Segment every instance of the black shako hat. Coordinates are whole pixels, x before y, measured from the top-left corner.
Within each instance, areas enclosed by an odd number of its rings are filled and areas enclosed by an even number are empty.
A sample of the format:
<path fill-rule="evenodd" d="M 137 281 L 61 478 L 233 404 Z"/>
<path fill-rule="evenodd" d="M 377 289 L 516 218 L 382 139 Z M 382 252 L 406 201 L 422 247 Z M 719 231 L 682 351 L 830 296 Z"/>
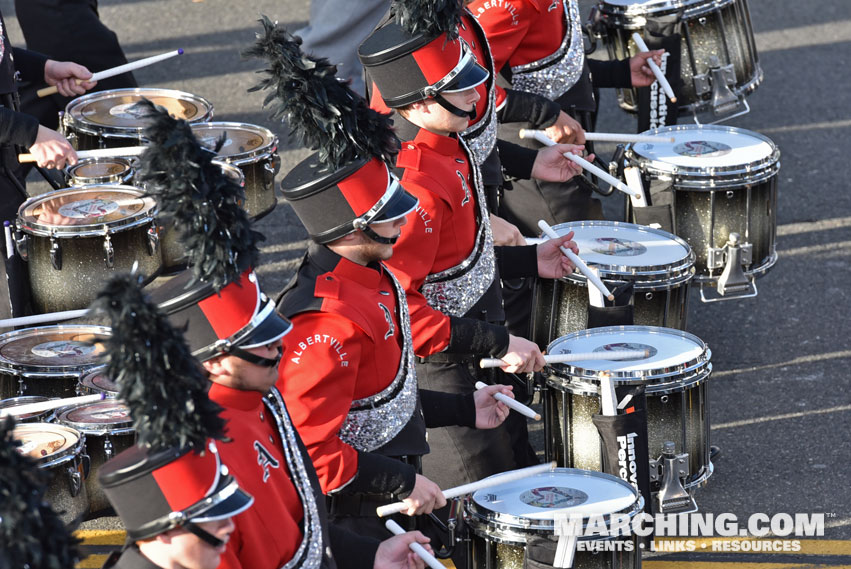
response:
<path fill-rule="evenodd" d="M 304 54 L 300 49 L 301 40 L 264 17 L 260 21 L 264 29 L 246 55 L 265 59 L 270 67 L 262 72 L 268 76 L 250 90 L 271 89 L 263 104 L 274 103 L 272 117 L 286 120 L 294 136 L 305 145 L 318 151 L 296 166 L 280 183 L 283 193 L 315 242 L 328 243 L 360 229 L 373 240 L 390 244 L 395 240 L 381 237 L 368 228 L 370 224 L 395 220 L 409 214 L 417 206 L 417 199 L 405 190 L 387 166 L 398 150 L 399 144 L 391 128 L 389 118 L 369 108 L 367 102 L 336 77 L 336 68 L 325 59 Z"/>
<path fill-rule="evenodd" d="M 489 72 L 477 62 L 472 50 L 457 34 L 463 8 L 460 0 L 397 0 L 394 4 L 395 17 L 377 29 L 359 46 L 358 55 L 370 79 L 375 83 L 386 105 L 391 108 L 400 108 L 419 101 L 432 98 L 443 104 L 441 94 L 466 90 L 483 83 L 489 76 Z"/>

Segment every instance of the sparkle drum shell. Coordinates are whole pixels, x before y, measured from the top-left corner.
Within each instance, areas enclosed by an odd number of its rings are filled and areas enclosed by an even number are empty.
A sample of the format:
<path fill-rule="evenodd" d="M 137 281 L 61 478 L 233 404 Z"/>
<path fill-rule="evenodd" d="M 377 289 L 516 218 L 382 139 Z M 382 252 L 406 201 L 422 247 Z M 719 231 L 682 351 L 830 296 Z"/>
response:
<path fill-rule="evenodd" d="M 540 538 L 556 543 L 559 539 L 555 534 L 556 520 L 561 516 L 573 518 L 584 528 L 605 516 L 606 524 L 610 522 L 609 516 L 629 520 L 643 510 L 643 500 L 635 489 L 626 482 L 609 474 L 569 468 L 558 468 L 551 472 L 543 473 L 474 492 L 465 505 L 464 519 L 470 530 L 470 550 L 471 567 L 477 569 L 523 569 L 526 545 Z M 592 568 L 635 568 L 641 565 L 640 551 L 634 535 L 599 537 L 581 535 L 579 541 L 573 567 L 577 569 Z M 590 552 L 589 542 L 595 542 L 598 547 L 603 546 L 602 542 L 615 540 L 629 544 L 620 551 Z"/>
<path fill-rule="evenodd" d="M 626 350 L 650 350 L 650 357 L 623 361 L 605 360 L 581 361 L 568 364 L 554 364 L 547 369 L 545 400 L 547 454 L 560 465 L 602 471 L 602 454 L 599 434 L 592 421 L 592 416 L 601 412 L 599 374 L 608 371 L 617 386 L 644 384 L 647 399 L 648 445 L 651 460 L 660 456 L 664 441 L 674 441 L 677 453 L 689 452 L 689 474 L 685 484 L 686 489 L 699 486 L 712 474 L 713 468 L 709 458 L 709 379 L 712 367 L 710 362 L 711 352 L 704 342 L 692 334 L 667 328 L 640 326 L 612 326 L 571 333 L 552 342 L 546 350 L 551 354 L 600 352 Z"/>
<path fill-rule="evenodd" d="M 94 185 L 59 190 L 31 198 L 22 204 L 18 211 L 17 229 L 25 238 L 19 242 L 18 251 L 27 262 L 32 289 L 33 304 L 38 312 L 50 312 L 85 308 L 90 305 L 101 286 L 113 272 L 130 272 L 134 268 L 150 282 L 162 269 L 162 256 L 156 222 L 157 206 L 153 199 L 145 196 L 140 188 L 117 185 Z"/>
<path fill-rule="evenodd" d="M 5 399 L 27 395 L 38 395 L 48 397 L 72 397 L 76 395 L 76 387 L 81 375 L 100 364 L 101 344 L 110 334 L 110 328 L 90 325 L 57 325 L 17 330 L 0 335 L 0 398 Z"/>
<path fill-rule="evenodd" d="M 635 224 L 606 221 L 583 221 L 556 225 L 553 229 L 561 236 L 573 231 L 582 261 L 599 270 L 601 278 L 610 289 L 630 282 L 634 287 L 634 323 L 639 325 L 662 326 L 685 330 L 687 317 L 689 284 L 694 275 L 695 255 L 686 241 L 667 232 Z M 578 271 L 559 280 L 538 279 L 532 328 L 534 341 L 542 346 L 568 333 L 586 329 L 588 317 L 588 279 Z"/>

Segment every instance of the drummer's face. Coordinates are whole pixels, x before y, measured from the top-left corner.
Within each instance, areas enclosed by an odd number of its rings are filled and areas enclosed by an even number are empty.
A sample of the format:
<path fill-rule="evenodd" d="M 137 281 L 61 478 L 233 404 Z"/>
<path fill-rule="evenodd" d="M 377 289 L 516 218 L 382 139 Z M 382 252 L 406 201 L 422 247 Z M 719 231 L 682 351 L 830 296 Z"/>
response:
<path fill-rule="evenodd" d="M 221 555 L 226 551 L 226 544 L 235 527 L 231 518 L 207 522 L 202 522 L 197 524 L 200 528 L 226 543 L 218 547 L 213 547 L 185 529 L 178 528 L 162 535 L 162 541 L 168 545 L 168 555 L 174 567 L 180 567 L 186 569 L 215 569 L 219 566 Z"/>
<path fill-rule="evenodd" d="M 210 373 L 212 381 L 235 389 L 246 391 L 257 391 L 265 394 L 276 383 L 278 376 L 277 366 L 271 367 L 264 367 L 247 361 L 232 355 L 223 355 L 203 363 L 206 370 Z M 280 340 L 279 340 L 267 345 L 248 349 L 250 353 L 269 359 L 276 359 L 279 355 L 279 350 L 283 348 Z"/>

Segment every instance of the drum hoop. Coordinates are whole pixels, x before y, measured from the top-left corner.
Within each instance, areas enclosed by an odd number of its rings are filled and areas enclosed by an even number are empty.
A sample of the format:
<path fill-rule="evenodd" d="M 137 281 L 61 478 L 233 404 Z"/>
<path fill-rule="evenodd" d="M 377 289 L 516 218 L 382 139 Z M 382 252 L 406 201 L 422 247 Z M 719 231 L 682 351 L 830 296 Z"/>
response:
<path fill-rule="evenodd" d="M 645 26 L 647 17 L 657 17 L 676 13 L 683 9 L 682 20 L 686 21 L 705 14 L 720 10 L 741 0 L 671 0 L 666 4 L 654 9 L 647 9 L 644 4 L 638 3 L 623 6 L 612 4 L 602 0 L 599 4 L 601 14 L 605 21 L 611 20 L 612 27 L 617 27 L 618 24 L 625 29 L 639 29 Z"/>
<path fill-rule="evenodd" d="M 116 96 L 130 96 L 137 95 L 141 97 L 164 96 L 169 96 L 175 99 L 184 99 L 196 104 L 205 111 L 202 115 L 186 122 L 192 123 L 209 121 L 213 116 L 213 105 L 206 99 L 197 95 L 177 90 L 153 88 L 124 88 L 92 93 L 71 100 L 66 107 L 64 117 L 67 125 L 78 131 L 95 136 L 110 137 L 110 133 L 116 138 L 128 138 L 130 134 L 140 135 L 146 126 L 115 126 L 99 125 L 90 121 L 79 115 L 79 109 L 94 100 L 107 99 L 106 94 L 112 94 Z"/>
<path fill-rule="evenodd" d="M 46 431 L 50 432 L 54 430 L 65 431 L 70 431 L 78 436 L 78 440 L 63 451 L 59 451 L 44 457 L 39 458 L 35 458 L 38 468 L 43 469 L 50 469 L 76 459 L 81 456 L 85 447 L 85 434 L 77 430 L 67 426 L 53 423 L 43 423 L 36 422 L 32 423 L 22 423 L 16 426 L 15 430 L 21 429 L 31 431 L 36 431 L 36 427 L 40 425 L 52 427 L 38 432 Z"/>
<path fill-rule="evenodd" d="M 132 416 L 128 415 L 128 419 L 123 421 L 117 421 L 106 423 L 97 423 L 81 421 L 75 421 L 67 419 L 67 415 L 80 408 L 86 407 L 90 407 L 102 402 L 96 403 L 85 403 L 63 407 L 57 410 L 55 423 L 66 426 L 83 433 L 94 436 L 117 435 L 127 434 L 134 432 Z M 114 403 L 117 400 L 107 398 L 106 402 Z"/>
<path fill-rule="evenodd" d="M 218 155 L 217 160 L 232 164 L 238 167 L 245 164 L 255 163 L 271 157 L 277 150 L 279 139 L 271 130 L 261 126 L 248 123 L 228 122 L 204 122 L 191 125 L 193 133 L 204 130 L 223 129 L 239 129 L 246 126 L 253 127 L 250 129 L 242 129 L 246 131 L 256 131 L 265 138 L 268 138 L 270 142 L 253 150 L 229 155 Z"/>
<path fill-rule="evenodd" d="M 99 363 L 59 366 L 48 366 L 25 364 L 8 359 L 0 353 L 0 372 L 11 371 L 25 372 L 31 369 L 33 373 L 21 373 L 25 377 L 59 377 L 64 376 L 79 377 L 79 372 L 103 365 Z M 36 327 L 13 331 L 0 334 L 0 350 L 10 342 L 20 337 L 33 336 L 55 332 L 78 330 L 82 332 L 101 336 L 105 339 L 111 335 L 111 328 L 103 326 L 91 325 L 54 325 L 50 326 Z M 57 369 L 55 372 L 36 370 Z"/>
<path fill-rule="evenodd" d="M 90 393 L 105 393 L 107 398 L 115 398 L 118 392 L 105 390 L 94 384 L 93 377 L 105 374 L 107 365 L 100 365 L 95 368 L 89 370 L 84 374 L 81 377 L 79 381 L 79 388 L 85 390 Z"/>
<path fill-rule="evenodd" d="M 145 195 L 144 190 L 134 186 L 114 184 L 88 184 L 51 192 L 33 197 L 24 202 L 19 208 L 16 223 L 18 229 L 30 235 L 42 237 L 69 238 L 96 237 L 105 235 L 104 226 L 107 234 L 111 235 L 124 231 L 155 221 L 158 213 L 158 205 L 154 198 Z M 72 226 L 60 226 L 25 220 L 21 217 L 21 213 L 27 208 L 48 198 L 52 198 L 64 193 L 78 192 L 85 189 L 115 189 L 136 192 L 145 205 L 142 210 L 132 215 L 105 223 L 101 223 Z"/>
<path fill-rule="evenodd" d="M 655 378 L 664 379 L 676 377 L 675 381 L 664 381 L 657 383 L 651 383 L 644 381 L 644 377 L 631 380 L 614 379 L 617 386 L 645 385 L 647 395 L 659 396 L 691 390 L 699 386 L 711 377 L 712 363 L 707 361 L 704 365 L 695 365 L 686 370 L 679 372 L 654 376 Z M 546 384 L 556 390 L 574 394 L 589 395 L 600 395 L 599 382 L 594 381 L 595 377 L 588 375 L 582 377 L 560 372 L 556 367 L 545 374 Z"/>
<path fill-rule="evenodd" d="M 39 403 L 59 398 L 40 395 L 21 395 L 1 400 L 0 401 L 0 409 L 14 409 L 14 407 L 31 403 Z M 47 410 L 33 412 L 23 415 L 16 416 L 16 422 L 32 422 L 32 419 L 50 416 L 54 411 L 49 409 Z M 19 405 L 8 405 L 13 402 Z M 50 421 L 41 421 L 45 423 Z"/>

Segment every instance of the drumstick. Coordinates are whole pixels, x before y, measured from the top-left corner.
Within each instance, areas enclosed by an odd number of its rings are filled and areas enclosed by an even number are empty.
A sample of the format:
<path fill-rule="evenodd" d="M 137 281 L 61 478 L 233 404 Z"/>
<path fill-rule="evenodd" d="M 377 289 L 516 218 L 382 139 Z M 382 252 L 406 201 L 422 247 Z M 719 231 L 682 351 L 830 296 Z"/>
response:
<path fill-rule="evenodd" d="M 588 280 L 592 284 L 605 295 L 608 300 L 613 301 L 614 297 L 599 277 L 593 273 L 580 257 L 564 246 L 560 246 L 560 250 L 573 262 L 575 266 Z M 552 239 L 558 239 L 559 235 L 543 220 L 539 220 L 538 225 L 546 235 Z"/>
<path fill-rule="evenodd" d="M 677 99 L 672 89 L 664 74 L 652 58 L 645 60 L 659 83 L 672 103 L 676 103 Z M 633 32 L 632 38 L 640 52 L 646 52 L 650 51 L 643 39 L 637 32 Z"/>
<path fill-rule="evenodd" d="M 617 414 L 616 410 L 618 403 L 613 379 L 611 378 L 611 374 L 607 372 L 602 372 L 599 374 L 600 384 L 600 390 L 602 415 L 607 416 L 613 416 Z"/>
<path fill-rule="evenodd" d="M 580 353 L 546 354 L 543 356 L 547 364 L 558 364 L 569 363 L 579 361 L 597 361 L 602 360 L 613 361 L 635 359 L 643 359 L 649 357 L 649 350 L 625 350 L 621 351 L 615 351 Z M 492 368 L 505 366 L 506 362 L 498 358 L 482 358 L 479 364 L 481 368 Z M 480 389 L 479 384 L 487 386 L 481 382 L 477 382 L 476 387 Z M 499 392 L 495 397 L 500 396 L 507 397 Z M 517 405 L 521 405 L 512 399 L 508 398 Z M 523 412 L 519 409 L 516 410 Z"/>
<path fill-rule="evenodd" d="M 674 142 L 676 138 L 666 136 L 641 134 L 619 133 L 585 132 L 585 137 L 586 141 L 606 142 L 631 142 L 635 143 L 642 142 L 658 143 L 665 142 Z M 522 133 L 520 138 L 530 138 L 535 135 L 524 136 Z M 522 129 L 526 132 L 538 132 L 531 129 Z"/>
<path fill-rule="evenodd" d="M 615 188 L 630 196 L 636 195 L 635 193 L 619 180 L 595 165 L 581 157 L 567 151 L 563 156 L 599 178 L 603 180 Z M 521 138 L 529 139 L 532 138 L 547 146 L 553 146 L 558 144 L 547 136 L 545 132 L 538 130 L 533 130 L 521 129 L 519 134 Z"/>
<path fill-rule="evenodd" d="M 93 82 L 108 78 L 128 72 L 183 54 L 183 49 L 178 49 L 173 51 L 135 61 L 98 72 L 94 73 L 90 79 L 86 80 L 80 79 L 76 79 L 77 85 L 87 82 Z M 37 90 L 37 96 L 41 98 L 47 96 L 57 93 L 59 91 L 55 85 Z"/>
<path fill-rule="evenodd" d="M 0 418 L 4 418 L 7 416 L 17 416 L 51 410 L 63 407 L 101 401 L 107 398 L 106 392 L 97 394 L 59 399 L 54 399 L 42 402 L 26 404 L 4 409 L 0 409 Z"/>
<path fill-rule="evenodd" d="M 119 147 L 77 151 L 77 159 L 113 157 L 136 156 L 143 154 L 147 147 L 145 146 L 135 146 L 131 147 Z M 33 154 L 28 153 L 18 154 L 18 159 L 20 163 L 35 162 L 36 160 Z"/>
<path fill-rule="evenodd" d="M 0 320 L 0 328 L 24 326 L 29 326 L 36 324 L 66 320 L 85 316 L 90 311 L 87 309 L 73 310 L 49 313 L 30 316 L 12 318 Z"/>
<path fill-rule="evenodd" d="M 525 405 L 516 401 L 515 399 L 509 397 L 502 393 L 497 392 L 493 394 L 494 398 L 503 403 L 510 408 L 526 416 L 535 420 L 540 420 L 541 416 L 532 409 Z M 503 361 L 495 358 L 485 358 L 480 361 L 481 368 L 490 367 L 499 367 L 506 364 Z M 479 380 L 475 385 L 476 389 L 479 390 L 489 386 Z M 498 362 L 497 365 L 484 365 L 486 362 Z"/>
<path fill-rule="evenodd" d="M 423 547 L 420 543 L 414 542 L 409 544 L 409 548 L 421 558 L 425 563 L 427 565 L 433 569 L 446 569 L 446 567 Z M 395 535 L 400 535 L 406 533 L 402 527 L 392 519 L 387 519 L 384 526 L 392 533 Z"/>
<path fill-rule="evenodd" d="M 443 491 L 443 496 L 447 500 L 460 496 L 472 493 L 479 490 L 499 485 L 521 479 L 538 474 L 551 471 L 557 466 L 555 461 L 547 463 L 510 471 L 496 475 L 474 482 L 466 484 Z M 376 509 L 377 515 L 383 517 L 401 512 L 409 508 L 409 506 L 403 502 L 399 502 L 381 506 Z"/>

